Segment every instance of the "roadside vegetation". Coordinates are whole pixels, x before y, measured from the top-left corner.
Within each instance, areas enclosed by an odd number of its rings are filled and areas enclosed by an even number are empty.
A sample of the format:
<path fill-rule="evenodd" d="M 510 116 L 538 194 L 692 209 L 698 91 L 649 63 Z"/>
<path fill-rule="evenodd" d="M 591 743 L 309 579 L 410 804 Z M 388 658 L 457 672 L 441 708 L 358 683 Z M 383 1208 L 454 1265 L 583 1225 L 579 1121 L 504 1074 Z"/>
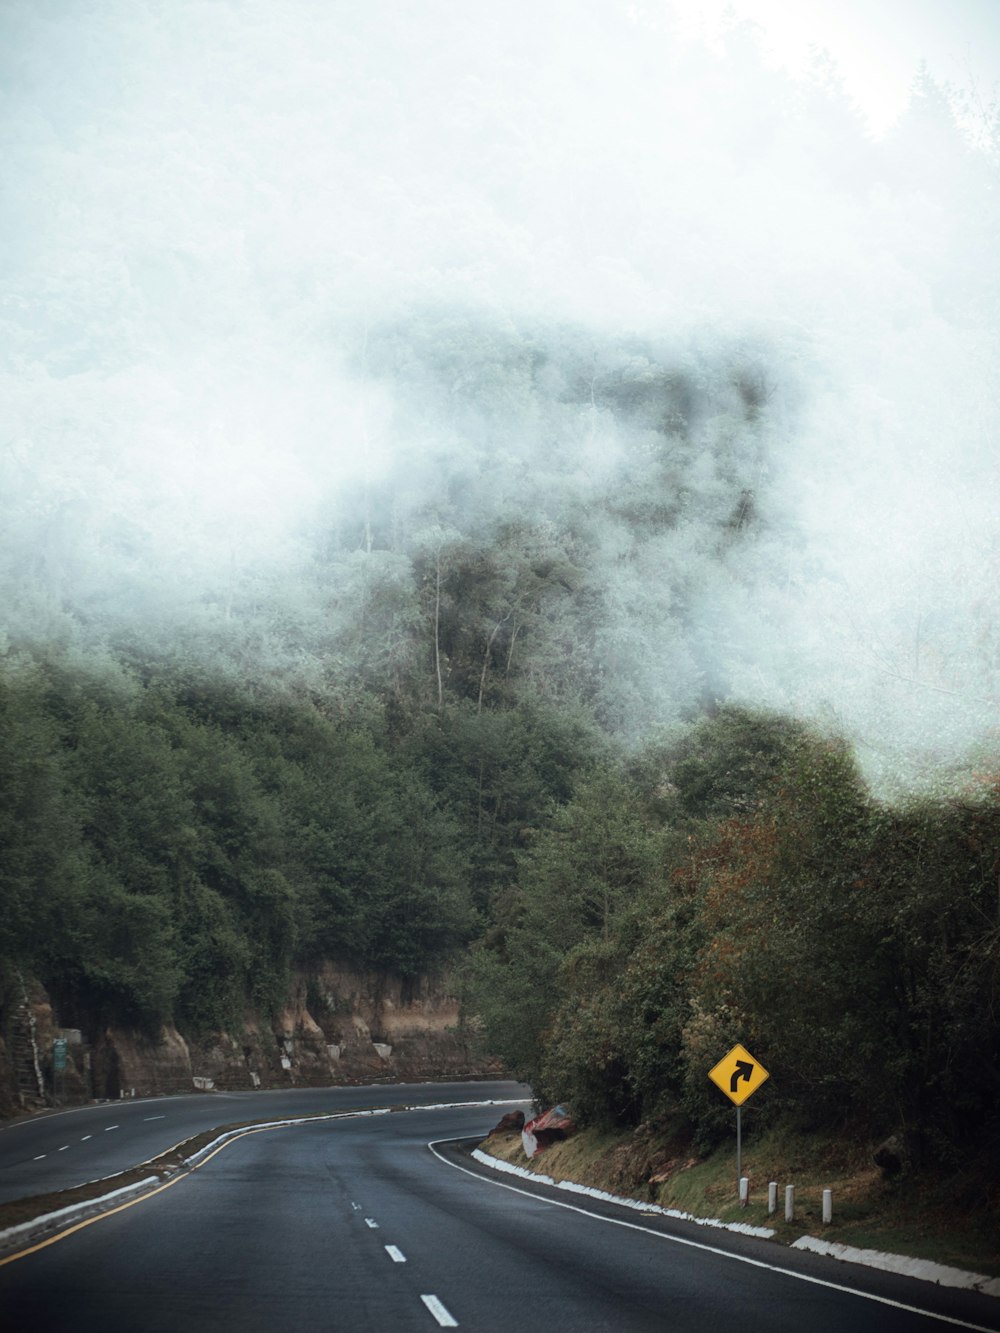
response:
<path fill-rule="evenodd" d="M 1000 1276 L 995 1212 L 982 1208 L 971 1179 L 946 1172 L 925 1171 L 896 1177 L 888 1176 L 875 1165 L 866 1144 L 820 1131 L 802 1131 L 779 1125 L 758 1133 L 751 1116 L 744 1146 L 743 1169 L 750 1182 L 747 1207 L 741 1207 L 736 1192 L 734 1134 L 703 1154 L 694 1153 L 683 1125 L 645 1125 L 634 1131 L 585 1129 L 528 1160 L 517 1134 L 493 1134 L 480 1146 L 484 1152 L 523 1169 L 702 1218 L 771 1229 L 773 1243 L 790 1244 L 806 1235 L 834 1244 L 923 1260 L 990 1277 Z M 795 1185 L 794 1220 L 784 1220 L 785 1186 Z M 822 1196 L 826 1189 L 832 1190 L 833 1222 L 823 1223 Z M 768 1214 L 768 1184 L 777 1183 L 777 1211 Z"/>
<path fill-rule="evenodd" d="M 870 796 L 846 745 L 783 716 L 719 706 L 644 751 L 618 745 L 579 704 L 542 706 L 516 698 L 486 713 L 458 698 L 441 710 L 367 698 L 302 698 L 245 686 L 225 676 L 141 674 L 128 663 L 9 654 L 0 690 L 5 827 L 0 859 L 6 902 L 0 929 L 10 1008 L 16 1002 L 15 967 L 36 974 L 56 999 L 62 1022 L 89 1028 L 111 1022 L 155 1030 L 169 1020 L 192 1032 L 236 1025 L 247 1008 L 273 1014 L 285 999 L 291 967 L 328 955 L 412 977 L 465 956 L 465 1008 L 489 1048 L 544 1101 L 569 1101 L 580 1124 L 616 1131 L 679 1116 L 697 1155 L 730 1137 L 733 1111 L 706 1076 L 737 1039 L 772 1073 L 752 1114 L 760 1133 L 778 1125 L 872 1148 L 891 1133 L 902 1141 L 903 1173 L 921 1169 L 962 1175 L 971 1207 L 996 1213 L 1000 1056 L 995 1008 L 1000 967 L 1000 790 L 985 777 L 946 797 L 886 805 Z"/>
<path fill-rule="evenodd" d="M 975 1208 L 997 1210 L 998 1057 L 996 1011 L 1000 973 L 1000 807 L 996 787 L 985 783 L 958 796 L 889 807 L 869 797 L 846 747 L 779 719 L 725 709 L 698 724 L 658 772 L 636 764 L 623 768 L 615 794 L 604 787 L 597 818 L 586 786 L 521 858 L 522 877 L 471 960 L 469 1002 L 482 1019 L 490 1043 L 545 1102 L 568 1101 L 582 1124 L 612 1129 L 682 1116 L 693 1152 L 704 1153 L 732 1134 L 733 1108 L 708 1080 L 708 1070 L 739 1040 L 771 1073 L 752 1108 L 758 1133 L 778 1125 L 874 1148 L 891 1133 L 904 1143 L 901 1170 L 959 1171 L 980 1156 L 964 1187 Z"/>
<path fill-rule="evenodd" d="M 409 283 L 389 269 L 354 302 L 336 275 L 365 244 L 271 211 L 328 190 L 261 184 L 239 111 L 216 141 L 194 102 L 188 148 L 250 165 L 213 251 L 169 174 L 149 178 L 138 222 L 118 164 L 184 162 L 184 179 L 216 179 L 211 155 L 194 171 L 175 146 L 177 106 L 164 104 L 164 131 L 114 103 L 99 134 L 79 118 L 75 91 L 56 116 L 24 112 L 21 147 L 42 171 L 17 244 L 35 257 L 7 290 L 11 418 L 0 497 L 0 1032 L 10 1039 L 26 976 L 44 984 L 63 1026 L 209 1034 L 282 1009 L 293 973 L 328 957 L 407 979 L 460 967 L 467 1024 L 543 1102 L 567 1101 L 585 1131 L 618 1137 L 667 1124 L 688 1158 L 712 1162 L 732 1135 L 732 1111 L 706 1074 L 739 1041 L 771 1072 L 753 1104 L 751 1147 L 796 1134 L 866 1159 L 890 1135 L 899 1141 L 898 1190 L 933 1178 L 983 1218 L 1000 1218 L 1000 657 L 995 498 L 997 107 L 956 101 L 924 69 L 894 133 L 873 141 L 831 70 L 803 84 L 777 75 L 737 29 L 731 57 L 693 70 L 718 119 L 719 157 L 679 149 L 676 177 L 654 155 L 664 136 L 656 100 L 609 124 L 603 156 L 567 152 L 559 111 L 552 161 L 587 159 L 588 187 L 558 184 L 554 220 L 594 193 L 579 252 L 502 218 L 505 197 L 536 198 L 543 65 L 509 106 L 495 160 L 469 135 L 459 189 L 419 215 L 419 232 L 478 216 L 466 180 L 485 170 L 484 226 L 525 263 L 492 291 L 471 230 L 448 281 L 429 256 Z M 96 222 L 70 227 L 61 257 L 46 250 L 62 161 L 68 199 L 89 183 Z M 431 60 L 429 90 L 453 127 L 476 124 L 477 79 L 462 79 L 468 110 L 456 113 Z M 774 278 L 756 246 L 786 214 L 797 238 Z M 734 251 L 714 223 L 753 199 L 750 249 Z M 395 215 L 377 153 L 363 167 L 371 214 Z M 531 289 L 548 256 L 566 266 L 562 301 Z M 254 458 L 296 479 L 283 511 Z M 248 212 L 269 218 L 253 252 L 232 243 Z M 187 294 L 162 329 L 144 322 L 176 286 Z M 323 123 L 293 159 L 324 161 L 330 135 Z M 691 209 L 703 169 L 712 182 L 703 236 Z M 669 252 L 685 285 L 639 275 Z M 249 341 L 224 373 L 215 357 L 243 325 Z M 304 249 L 263 281 L 287 231 Z M 629 201 L 657 181 L 663 210 L 648 216 Z M 205 393 L 171 416 L 193 376 Z M 330 460 L 355 452 L 357 466 L 340 476 Z M 654 91 L 672 86 L 653 56 Z M 494 96 L 507 109 L 509 67 Z"/>

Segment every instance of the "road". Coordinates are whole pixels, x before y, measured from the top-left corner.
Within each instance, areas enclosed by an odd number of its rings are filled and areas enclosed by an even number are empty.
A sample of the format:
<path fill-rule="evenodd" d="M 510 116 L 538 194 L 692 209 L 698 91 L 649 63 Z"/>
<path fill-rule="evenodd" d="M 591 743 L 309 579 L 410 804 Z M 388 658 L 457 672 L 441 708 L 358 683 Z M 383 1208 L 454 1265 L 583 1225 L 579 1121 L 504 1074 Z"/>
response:
<path fill-rule="evenodd" d="M 10 1328 L 76 1333 L 279 1332 L 432 1333 L 441 1326 L 501 1333 L 520 1329 L 698 1332 L 729 1330 L 776 1333 L 943 1333 L 952 1327 L 1000 1328 L 998 1303 L 789 1251 L 772 1244 L 621 1210 L 612 1205 L 564 1196 L 478 1171 L 450 1140 L 481 1136 L 497 1118 L 490 1108 L 418 1109 L 414 1111 L 252 1132 L 222 1148 L 196 1171 L 33 1251 L 0 1263 L 0 1304 Z"/>
<path fill-rule="evenodd" d="M 133 1167 L 197 1134 L 219 1125 L 401 1104 L 432 1104 L 530 1098 L 530 1090 L 521 1084 L 503 1081 L 471 1081 L 252 1091 L 185 1095 L 113 1102 L 20 1120 L 0 1130 L 0 1203 L 71 1187 Z M 509 1107 L 503 1105 L 492 1123 Z"/>

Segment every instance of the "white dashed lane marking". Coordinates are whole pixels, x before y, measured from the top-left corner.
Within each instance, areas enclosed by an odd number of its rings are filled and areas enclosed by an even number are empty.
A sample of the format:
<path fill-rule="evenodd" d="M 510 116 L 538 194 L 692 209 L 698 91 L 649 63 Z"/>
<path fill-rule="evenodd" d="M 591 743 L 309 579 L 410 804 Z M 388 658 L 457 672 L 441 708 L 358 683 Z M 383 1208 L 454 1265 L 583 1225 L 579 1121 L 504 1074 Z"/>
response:
<path fill-rule="evenodd" d="M 436 1295 L 430 1294 L 423 1294 L 420 1298 L 427 1308 L 434 1317 L 440 1327 L 459 1327 L 458 1322 L 450 1313 Z"/>
<path fill-rule="evenodd" d="M 365 1218 L 365 1222 L 367 1226 L 371 1229 L 378 1229 L 379 1225 L 374 1219 L 370 1218 Z"/>
<path fill-rule="evenodd" d="M 391 1245 L 386 1245 L 384 1248 L 395 1263 L 406 1263 L 406 1258 L 396 1246 Z"/>
<path fill-rule="evenodd" d="M 119 1125 L 115 1124 L 117 1125 L 106 1126 L 104 1132 L 110 1132 L 111 1130 L 115 1130 L 119 1128 Z"/>

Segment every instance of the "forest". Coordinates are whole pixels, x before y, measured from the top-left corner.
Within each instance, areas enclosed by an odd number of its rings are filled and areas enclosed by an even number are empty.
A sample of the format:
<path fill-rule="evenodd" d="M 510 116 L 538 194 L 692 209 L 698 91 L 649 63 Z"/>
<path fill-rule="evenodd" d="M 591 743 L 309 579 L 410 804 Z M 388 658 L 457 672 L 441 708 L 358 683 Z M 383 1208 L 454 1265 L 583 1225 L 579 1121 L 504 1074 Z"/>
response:
<path fill-rule="evenodd" d="M 770 69 L 751 30 L 736 24 L 720 52 L 678 47 L 638 17 L 580 21 L 585 60 L 559 83 L 544 26 L 529 60 L 504 27 L 429 42 L 403 14 L 373 37 L 369 19 L 305 6 L 184 2 L 170 20 L 148 5 L 78 6 L 61 29 L 46 6 L 10 6 L 11 147 L 23 177 L 6 222 L 0 468 L 0 1016 L 9 1017 L 24 973 L 45 985 L 65 1025 L 211 1033 L 281 1008 L 293 973 L 330 958 L 409 979 L 457 968 L 468 1026 L 541 1099 L 568 1100 L 582 1123 L 623 1126 L 679 1115 L 703 1147 L 730 1129 L 706 1071 L 738 1040 L 773 1072 L 761 1115 L 875 1137 L 897 1131 L 930 1160 L 956 1164 L 1000 1141 L 1000 587 L 996 522 L 998 126 L 997 104 L 917 74 L 909 108 L 885 137 L 872 138 L 827 59 L 800 80 Z M 618 63 L 641 72 L 609 109 L 591 91 Z M 695 105 L 704 119 L 698 155 L 675 126 Z M 298 60 L 294 115 L 276 72 Z M 91 55 L 78 71 L 74 32 Z"/>
<path fill-rule="evenodd" d="M 65 1021 L 94 1032 L 109 1022 L 155 1033 L 165 1021 L 194 1034 L 239 1027 L 245 1013 L 274 1014 L 287 997 L 291 968 L 329 957 L 413 978 L 465 957 L 465 1007 L 487 1046 L 544 1098 L 570 1100 L 583 1123 L 626 1125 L 680 1111 L 707 1145 L 730 1125 L 704 1074 L 737 1036 L 779 1074 L 766 1113 L 875 1135 L 902 1127 L 938 1162 L 955 1160 L 995 1135 L 998 1073 L 996 1003 L 1000 961 L 1000 784 L 986 775 L 961 795 L 888 805 L 871 797 L 846 745 L 783 716 L 721 705 L 642 750 L 616 746 L 585 706 L 521 699 L 480 711 L 472 661 L 467 694 L 437 709 L 433 673 L 424 707 L 356 693 L 309 698 L 256 689 L 210 672 L 143 674 L 133 665 L 52 652 L 41 658 L 8 653 L 2 695 L 3 882 L 5 907 L 0 934 L 6 1006 L 16 1004 L 15 965 L 42 979 Z"/>

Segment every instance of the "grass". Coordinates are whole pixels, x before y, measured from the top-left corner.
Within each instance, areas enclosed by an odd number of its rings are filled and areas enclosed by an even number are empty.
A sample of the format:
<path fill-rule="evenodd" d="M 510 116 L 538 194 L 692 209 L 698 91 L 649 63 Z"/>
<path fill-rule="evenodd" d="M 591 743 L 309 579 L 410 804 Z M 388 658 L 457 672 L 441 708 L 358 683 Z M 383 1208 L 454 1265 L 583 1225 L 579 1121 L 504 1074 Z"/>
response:
<path fill-rule="evenodd" d="M 913 1175 L 894 1182 L 885 1179 L 865 1149 L 776 1127 L 743 1144 L 743 1173 L 751 1181 L 748 1207 L 739 1206 L 734 1142 L 698 1157 L 675 1132 L 642 1126 L 635 1132 L 601 1133 L 587 1128 L 528 1160 L 518 1135 L 493 1135 L 482 1144 L 484 1152 L 559 1180 L 569 1180 L 705 1218 L 773 1228 L 776 1241 L 788 1244 L 805 1234 L 841 1244 L 929 1260 L 992 1277 L 1000 1276 L 1000 1229 L 996 1212 L 957 1205 L 945 1179 Z M 784 1221 L 785 1185 L 795 1185 L 795 1218 L 790 1224 Z M 822 1192 L 832 1189 L 833 1222 L 822 1223 Z M 779 1184 L 776 1214 L 767 1215 L 768 1182 Z"/>

